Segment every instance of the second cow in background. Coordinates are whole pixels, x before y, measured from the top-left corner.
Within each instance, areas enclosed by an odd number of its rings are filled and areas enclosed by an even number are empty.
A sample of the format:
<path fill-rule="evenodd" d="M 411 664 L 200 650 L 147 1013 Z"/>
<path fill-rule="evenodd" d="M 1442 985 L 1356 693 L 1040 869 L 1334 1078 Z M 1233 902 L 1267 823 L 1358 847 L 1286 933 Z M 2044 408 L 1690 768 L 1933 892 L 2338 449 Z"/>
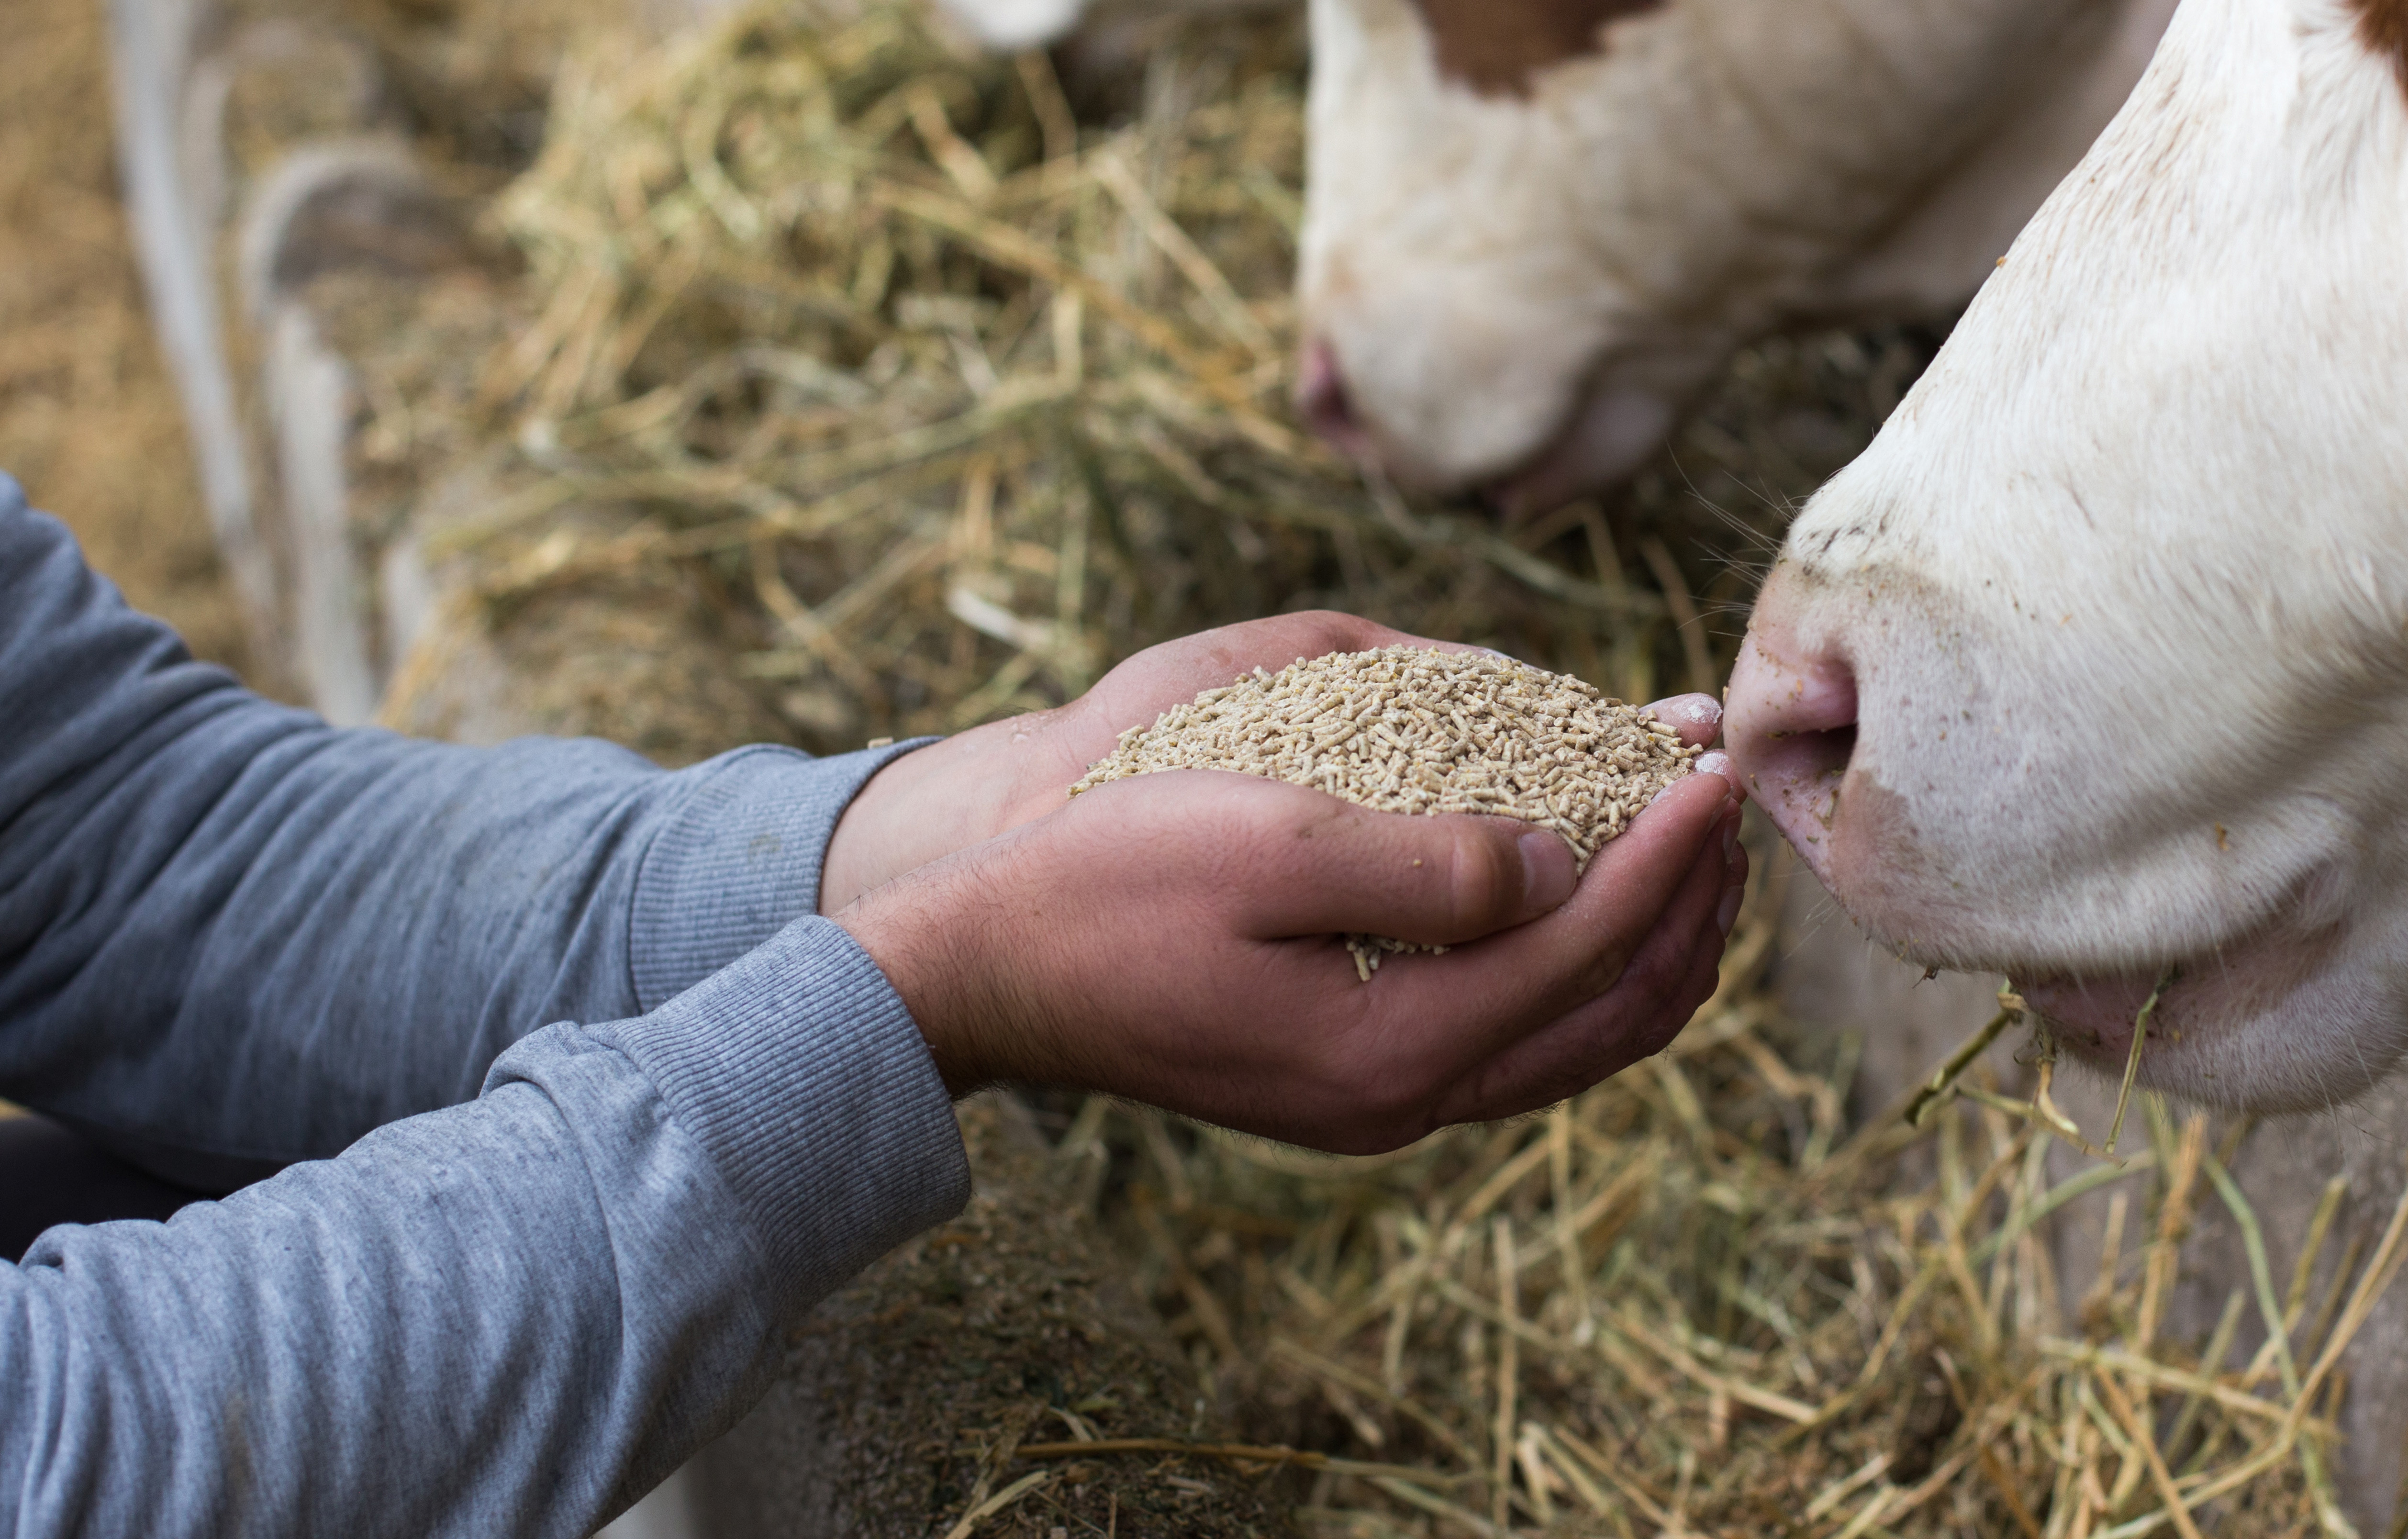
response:
<path fill-rule="evenodd" d="M 1967 300 L 2020 228 L 2123 104 L 2163 33 L 2172 0 L 1312 0 L 1311 172 L 1299 288 L 1307 336 L 1298 389 L 1305 415 L 1335 443 L 1416 490 L 1485 489 L 1506 511 L 1540 510 L 1623 479 L 1662 445 L 1684 408 L 1745 343 L 1792 327 L 1946 316 Z"/>

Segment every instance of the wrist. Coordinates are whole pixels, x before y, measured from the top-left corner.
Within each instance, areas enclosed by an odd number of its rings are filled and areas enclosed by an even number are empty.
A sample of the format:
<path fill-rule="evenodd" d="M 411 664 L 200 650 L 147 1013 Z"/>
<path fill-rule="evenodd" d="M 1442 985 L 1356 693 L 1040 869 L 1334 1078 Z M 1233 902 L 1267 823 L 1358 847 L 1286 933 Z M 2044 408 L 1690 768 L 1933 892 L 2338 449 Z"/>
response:
<path fill-rule="evenodd" d="M 663 790 L 678 792 L 637 868 L 627 917 L 628 976 L 635 995 L 622 1014 L 643 1014 L 752 951 L 797 918 L 815 912 L 836 828 L 862 788 L 906 749 L 877 749 L 814 759 L 783 747 L 754 744 L 668 776 Z"/>
<path fill-rule="evenodd" d="M 828 841 L 816 909 L 824 915 L 835 916 L 866 894 L 902 874 L 982 837 L 974 831 L 987 817 L 977 785 L 951 789 L 942 784 L 947 751 L 961 740 L 933 740 L 890 761 L 863 785 L 837 821 Z"/>
<path fill-rule="evenodd" d="M 841 817 L 829 842 L 818 912 L 833 917 L 865 894 L 936 860 L 983 841 L 1061 805 L 1087 761 L 1061 731 L 1075 716 L 1075 707 L 1008 719 L 930 742 L 890 763 L 864 786 Z"/>
<path fill-rule="evenodd" d="M 972 870 L 954 869 L 922 874 L 903 886 L 867 893 L 834 918 L 872 960 L 910 1013 L 950 1094 L 958 1099 L 1009 1076 L 1009 1068 L 996 1050 L 994 971 L 986 962 L 981 914 L 994 908 L 993 897 L 980 898 Z"/>

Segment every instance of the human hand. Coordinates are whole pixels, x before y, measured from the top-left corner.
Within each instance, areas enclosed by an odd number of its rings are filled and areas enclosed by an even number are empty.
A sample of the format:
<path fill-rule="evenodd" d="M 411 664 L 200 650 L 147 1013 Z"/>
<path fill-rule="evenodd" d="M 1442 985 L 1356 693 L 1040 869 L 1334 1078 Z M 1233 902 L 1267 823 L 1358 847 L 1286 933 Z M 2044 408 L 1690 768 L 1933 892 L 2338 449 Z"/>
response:
<path fill-rule="evenodd" d="M 1124 729 L 1152 725 L 1162 712 L 1207 690 L 1226 685 L 1258 666 L 1275 672 L 1298 658 L 1404 644 L 1461 650 L 1342 613 L 1315 611 L 1219 627 L 1150 648 L 1114 668 L 1090 692 L 1066 706 L 980 726 L 896 759 L 867 783 L 840 819 L 825 856 L 818 912 L 832 915 L 870 889 L 932 861 L 1062 808 L 1069 786 L 1114 748 Z"/>
<path fill-rule="evenodd" d="M 837 916 L 882 969 L 922 1027 L 947 1084 L 957 1093 L 1001 1080 L 1114 1093 L 1250 1132 L 1341 1153 L 1382 1152 L 1452 1123 L 1505 1117 L 1549 1105 L 1662 1048 L 1710 994 L 1743 875 L 1737 784 L 1710 769 L 1675 783 L 1575 880 L 1571 855 L 1556 835 L 1501 819 L 1374 813 L 1308 788 L 1221 771 L 1176 771 L 1109 783 L 1035 820 L 872 890 Z M 1362 931 L 1456 948 L 1445 955 L 1393 956 L 1364 985 L 1336 936 Z M 1718 719 L 1707 702 L 1665 717 L 1710 739 Z"/>

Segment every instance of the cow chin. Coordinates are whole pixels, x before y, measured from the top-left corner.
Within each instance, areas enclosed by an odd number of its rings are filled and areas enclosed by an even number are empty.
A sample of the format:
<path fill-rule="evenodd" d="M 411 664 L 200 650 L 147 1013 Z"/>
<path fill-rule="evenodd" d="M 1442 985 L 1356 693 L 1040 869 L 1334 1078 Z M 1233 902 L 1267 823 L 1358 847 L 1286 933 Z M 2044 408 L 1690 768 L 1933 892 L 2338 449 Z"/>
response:
<path fill-rule="evenodd" d="M 1582 496 L 1608 492 L 1625 482 L 1665 445 L 1680 419 L 1682 398 L 1670 391 L 1643 386 L 1609 385 L 1590 392 L 1576 404 L 1561 428 L 1515 459 L 1492 452 L 1475 459 L 1437 455 L 1430 441 L 1372 425 L 1353 444 L 1331 435 L 1333 442 L 1405 490 L 1438 496 L 1473 494 L 1510 523 L 1551 511 Z M 1501 461 L 1512 467 L 1501 471 L 1494 467 Z"/>
<path fill-rule="evenodd" d="M 2148 883 L 2127 917 L 2109 921 L 2078 958 L 2035 951 L 2020 903 L 1947 876 L 1914 835 L 1909 802 L 1862 773 L 1848 774 L 1828 807 L 1829 821 L 1789 829 L 1842 908 L 1905 959 L 1923 965 L 2006 974 L 2064 1059 L 2113 1078 L 2122 1075 L 2143 1008 L 2149 1016 L 2136 1083 L 2187 1101 L 2266 1115 L 2329 1111 L 2365 1093 L 2393 1070 L 2408 1046 L 2408 928 L 2386 917 L 2389 894 L 2350 894 L 2344 874 L 2328 865 L 2309 870 L 2272 917 L 2203 943 L 2160 928 Z M 2101 944 L 2126 955 L 2101 964 Z"/>
<path fill-rule="evenodd" d="M 1698 376 L 1711 372 L 1722 353 L 1666 360 L 1634 358 L 1612 296 L 1593 292 L 1577 307 L 1527 303 L 1527 295 L 1582 285 L 1576 277 L 1558 275 L 1547 282 L 1459 266 L 1391 267 L 1377 303 L 1357 292 L 1346 264 L 1333 263 L 1304 284 L 1304 344 L 1297 400 L 1304 419 L 1336 447 L 1377 469 L 1400 490 L 1434 496 L 1509 492 L 1514 508 L 1539 511 L 1624 479 L 1665 441 Z"/>
<path fill-rule="evenodd" d="M 2136 1083 L 2186 1100 L 2266 1115 L 2329 1111 L 2368 1091 L 2395 1067 L 2408 1043 L 2396 972 L 2367 955 L 2364 936 L 2355 926 L 2329 925 L 2308 932 L 2281 926 L 2164 967 L 2108 976 L 2041 978 L 2024 985 L 2023 995 L 2063 1057 L 2105 1076 L 2121 1076 L 2142 1010 L 2150 1012 Z"/>
<path fill-rule="evenodd" d="M 1330 443 L 1406 492 L 1440 496 L 1476 495 L 1511 521 L 1544 513 L 1584 496 L 1612 490 L 1639 470 L 1669 440 L 1685 407 L 1726 353 L 1720 345 L 1653 346 L 1641 356 L 1626 352 L 1614 335 L 1574 337 L 1565 327 L 1544 341 L 1511 324 L 1517 317 L 1489 314 L 1483 328 L 1459 316 L 1453 327 L 1390 328 L 1385 335 L 1340 310 L 1309 346 L 1297 398 L 1305 417 Z M 1452 378 L 1478 378 L 1477 389 L 1438 390 L 1434 381 Z"/>
<path fill-rule="evenodd" d="M 2408 1045 L 2408 949 L 2377 912 L 2354 908 L 2345 917 L 2329 917 L 2335 905 L 2310 901 L 2252 929 L 2166 955 L 2140 914 L 2129 928 L 2134 956 L 2105 967 L 2090 955 L 2076 962 L 2030 951 L 2008 905 L 1991 913 L 1959 884 L 1935 881 L 1900 837 L 1898 800 L 1851 777 L 1819 857 L 1820 871 L 1843 908 L 1903 958 L 1922 965 L 2005 973 L 2064 1059 L 2114 1078 L 2122 1075 L 2143 1008 L 2149 1019 L 2138 1073 L 2139 1086 L 2198 1103 L 2267 1115 L 2328 1111 L 2362 1095 L 2393 1070 Z"/>
<path fill-rule="evenodd" d="M 1407 492 L 1445 496 L 1481 489 L 1543 453 L 1554 424 L 1571 415 L 1592 341 L 1563 327 L 1549 337 L 1534 317 L 1507 305 L 1429 307 L 1440 318 L 1413 325 L 1383 309 L 1322 299 L 1309 305 L 1304 365 L 1299 371 L 1297 404 L 1306 421 L 1334 446 Z M 1477 381 L 1468 388 L 1449 387 L 1450 380 Z"/>
<path fill-rule="evenodd" d="M 1662 391 L 1611 386 L 1593 392 L 1573 414 L 1568 426 L 1521 467 L 1494 482 L 1487 490 L 1488 500 L 1509 519 L 1518 519 L 1552 510 L 1586 494 L 1612 488 L 1630 477 L 1668 440 L 1678 419 L 1679 404 Z"/>

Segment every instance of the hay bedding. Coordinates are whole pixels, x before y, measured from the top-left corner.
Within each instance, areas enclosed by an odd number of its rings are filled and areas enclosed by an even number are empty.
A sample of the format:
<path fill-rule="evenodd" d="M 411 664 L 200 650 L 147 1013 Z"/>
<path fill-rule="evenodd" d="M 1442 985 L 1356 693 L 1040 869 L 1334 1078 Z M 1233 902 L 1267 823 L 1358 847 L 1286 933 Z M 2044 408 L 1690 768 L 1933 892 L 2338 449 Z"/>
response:
<path fill-rule="evenodd" d="M 1157 51 L 1136 122 L 1108 134 L 1076 124 L 1042 62 L 965 59 L 889 8 L 820 25 L 796 6 L 767 6 L 662 58 L 592 49 L 556 84 L 547 150 L 490 216 L 526 270 L 480 324 L 500 346 L 481 369 L 394 342 L 362 347 L 369 444 L 387 444 L 388 495 L 412 496 L 410 442 L 483 443 L 506 496 L 442 528 L 437 552 L 474 554 L 481 604 L 450 621 L 506 634 L 556 596 L 674 573 L 714 605 L 763 700 L 810 746 L 962 726 L 1064 698 L 1138 646 L 1206 625 L 1314 602 L 1512 652 L 1638 698 L 1720 675 L 1700 615 L 1744 594 L 1743 568 L 1691 578 L 1695 493 L 1725 509 L 1724 544 L 1744 551 L 1867 436 L 1917 367 L 1913 338 L 1831 338 L 1754 349 L 1678 448 L 1627 494 L 1512 531 L 1363 484 L 1298 434 L 1283 411 L 1301 125 L 1295 39 L 1245 31 Z M 1846 1044 L 1793 1041 L 1764 985 L 1771 923 L 1758 902 L 1740 925 L 1716 997 L 1670 1052 L 1535 1121 L 1451 1133 L 1377 1161 L 1310 1158 L 1096 1100 L 1064 1111 L 1057 1159 L 1120 1236 L 1210 1390 L 1240 1409 L 1259 1442 L 1209 1451 L 1114 1435 L 1109 1408 L 1043 1407 L 1072 1439 L 1016 1447 L 1027 1468 L 1142 1458 L 1166 1480 L 1302 1480 L 1302 1523 L 1315 1534 L 2029 1535 L 2041 1539 L 2340 1532 L 2328 1476 L 2339 1354 L 2401 1257 L 2401 1226 L 2353 1237 L 2322 1221 L 2309 1252 L 2338 1263 L 2235 1300 L 2205 1344 L 2162 1330 L 2187 1228 L 2206 1201 L 2246 1211 L 2206 1127 L 2143 1101 L 2148 1148 L 2052 1187 L 2041 1155 L 2060 1129 L 1975 1067 L 1913 1127 L 1894 1113 L 1848 1128 Z M 2106 1201 L 2119 1264 L 2082 1301 L 2057 1298 L 2047 1215 Z M 997 1473 L 976 1532 L 1060 1532 L 1039 1483 Z M 2243 1312 L 2272 1323 L 2271 1345 L 2242 1361 L 2229 1350 Z M 1905 1188 L 1900 1162 L 1936 1164 L 1937 1179 Z M 689 720 L 686 754 L 723 745 Z"/>
<path fill-rule="evenodd" d="M 1895 1107 L 1851 1132 L 1841 1115 L 1849 1066 L 1793 1049 L 1758 985 L 1772 932 L 1760 912 L 1742 921 L 1718 995 L 1669 1052 L 1531 1123 L 1455 1133 L 1381 1160 L 1319 1160 L 1138 1112 L 1090 1106 L 1064 1145 L 1115 1149 L 1129 1170 L 1115 1216 L 1203 1370 L 1242 1399 L 1264 1440 L 1378 1462 L 1323 1467 L 1302 1516 L 1310 1532 L 1792 1535 L 2282 1535 L 2347 1532 L 2331 1495 L 2329 1413 L 2344 1388 L 2340 1355 L 2400 1266 L 2407 1208 L 2343 1244 L 2331 1189 L 2286 1292 L 2262 1277 L 2256 1298 L 2232 1297 L 2208 1342 L 2169 1340 L 2162 1327 L 2182 1275 L 2181 1244 L 2205 1203 L 2222 1202 L 2252 1236 L 2258 1221 L 2225 1171 L 2245 1129 L 2212 1146 L 2208 1122 L 2143 1100 L 2147 1149 L 2051 1186 L 2043 1160 L 2058 1113 L 2008 1097 L 1978 1069 L 1944 1087 L 1918 1130 Z M 2047 1215 L 2109 1201 L 2106 1279 L 2081 1300 L 2058 1298 Z M 2266 1346 L 2244 1358 L 2231 1348 L 2243 1314 L 2272 1323 Z M 1933 1157 L 1939 1178 L 1907 1187 L 1898 1172 L 1917 1153 Z"/>
<path fill-rule="evenodd" d="M 590 53 L 563 75 L 544 155 L 494 206 L 488 224 L 532 270 L 486 368 L 463 381 L 458 356 L 393 360 L 399 384 L 370 410 L 390 439 L 465 417 L 517 451 L 503 499 L 438 539 L 437 554 L 476 553 L 493 602 L 674 562 L 712 574 L 759 637 L 738 664 L 806 746 L 838 750 L 872 737 L 951 729 L 1068 698 L 1128 652 L 1231 618 L 1321 603 L 1375 614 L 1408 629 L 1486 642 L 1639 698 L 1718 678 L 1700 613 L 1744 596 L 1745 570 L 1691 576 L 1670 543 L 1695 545 L 1687 478 L 1768 528 L 1780 517 L 1758 486 L 1808 487 L 1860 441 L 1864 394 L 1895 396 L 1913 348 L 1839 341 L 1752 358 L 1781 412 L 1742 405 L 1698 427 L 1692 453 L 1621 506 L 1582 505 L 1508 535 L 1482 515 L 1416 505 L 1362 482 L 1288 420 L 1289 298 L 1303 124 L 1295 40 L 1246 32 L 1229 48 L 1161 50 L 1137 122 L 1048 155 L 1076 130 L 1043 65 L 961 60 L 891 9 L 823 32 L 775 7 L 662 60 Z"/>

